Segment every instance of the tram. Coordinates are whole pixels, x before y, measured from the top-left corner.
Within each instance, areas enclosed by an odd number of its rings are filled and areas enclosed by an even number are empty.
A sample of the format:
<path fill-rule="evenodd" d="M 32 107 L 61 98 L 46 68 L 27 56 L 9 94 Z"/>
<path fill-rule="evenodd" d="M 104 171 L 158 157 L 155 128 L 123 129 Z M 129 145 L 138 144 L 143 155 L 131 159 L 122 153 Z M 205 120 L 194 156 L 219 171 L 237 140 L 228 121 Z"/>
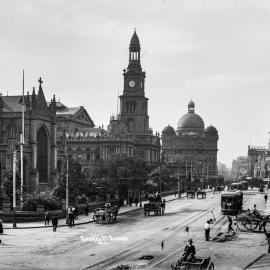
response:
<path fill-rule="evenodd" d="M 231 184 L 230 187 L 231 190 L 237 189 L 238 190 L 248 190 L 248 182 L 246 181 L 242 181 L 240 182 L 236 182 Z"/>
<path fill-rule="evenodd" d="M 238 214 L 241 212 L 243 203 L 243 192 L 241 191 L 236 191 L 234 192 L 227 192 L 222 194 L 221 197 L 221 211 L 223 215 L 231 215 L 233 216 Z"/>

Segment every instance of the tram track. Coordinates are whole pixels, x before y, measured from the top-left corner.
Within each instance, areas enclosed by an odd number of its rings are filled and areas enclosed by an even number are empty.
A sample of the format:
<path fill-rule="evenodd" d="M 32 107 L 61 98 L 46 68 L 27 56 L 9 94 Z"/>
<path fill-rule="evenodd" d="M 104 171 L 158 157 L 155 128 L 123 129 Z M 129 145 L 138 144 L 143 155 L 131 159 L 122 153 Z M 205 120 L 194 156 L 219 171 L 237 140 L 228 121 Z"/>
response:
<path fill-rule="evenodd" d="M 96 266 L 97 268 L 96 269 L 110 269 L 119 265 L 119 263 L 121 264 L 136 257 L 144 250 L 155 247 L 155 246 L 160 245 L 160 240 L 153 239 L 149 239 L 141 243 L 137 244 L 120 253 L 117 253 L 113 255 L 94 263 L 83 269 L 84 270 L 91 269 L 95 269 Z M 179 232 L 183 231 L 185 227 L 189 225 L 191 223 L 196 221 L 206 214 L 210 213 L 212 211 L 218 207 L 220 205 L 216 204 L 218 205 L 215 205 L 209 209 L 205 210 L 203 210 L 203 212 L 198 215 L 196 213 L 187 221 L 184 224 L 173 229 L 173 233 L 171 233 L 166 237 L 163 238 L 164 241 L 172 238 L 178 234 Z"/>
<path fill-rule="evenodd" d="M 84 270 L 93 269 L 101 269 L 108 270 L 118 266 L 127 262 L 138 258 L 140 254 L 145 253 L 145 250 L 149 250 L 149 249 L 160 245 L 161 241 L 154 239 L 147 239 L 145 241 L 132 246 L 125 250 L 119 253 L 119 252 L 108 257 L 98 261 L 82 269 Z M 163 241 L 167 241 L 169 240 L 184 230 L 185 227 L 198 220 L 205 215 L 210 213 L 221 205 L 218 203 L 206 210 L 203 210 L 198 216 L 196 212 L 188 221 L 186 221 L 183 225 L 179 226 L 173 226 L 170 230 L 174 231 L 167 236 L 162 238 Z M 185 246 L 185 243 L 177 248 L 175 246 L 169 249 L 169 254 L 162 258 L 153 259 L 148 265 L 139 269 L 150 269 L 157 265 L 161 264 L 169 258 L 173 256 L 177 253 L 183 250 Z M 198 251 L 207 245 L 208 242 L 204 241 L 203 244 L 196 250 Z M 216 225 L 224 219 L 224 215 L 216 221 Z M 247 194 L 249 195 L 244 202 L 243 205 L 251 198 L 251 194 Z M 193 240 L 199 239 L 202 235 L 199 235 L 194 238 L 193 236 Z"/>
<path fill-rule="evenodd" d="M 156 266 L 164 262 L 177 253 L 184 250 L 185 244 L 184 244 L 179 247 L 175 249 L 175 248 L 176 247 L 169 249 L 174 251 L 168 252 L 170 253 L 166 256 L 160 259 L 155 261 L 156 260 L 151 261 L 151 265 L 148 264 L 146 268 L 142 268 L 142 270 L 146 270 L 151 269 Z M 198 247 L 200 248 L 197 248 L 196 253 L 206 246 L 209 242 L 205 241 L 203 241 L 203 244 Z M 249 199 L 250 199 L 253 194 L 247 194 L 249 195 L 247 199 L 246 199 L 243 204 L 244 206 Z M 224 216 L 221 216 L 216 222 L 216 224 L 222 221 L 223 218 L 224 220 Z M 198 235 L 192 240 L 196 240 L 200 238 L 201 236 L 202 235 Z M 218 229 L 215 230 L 218 231 Z"/>

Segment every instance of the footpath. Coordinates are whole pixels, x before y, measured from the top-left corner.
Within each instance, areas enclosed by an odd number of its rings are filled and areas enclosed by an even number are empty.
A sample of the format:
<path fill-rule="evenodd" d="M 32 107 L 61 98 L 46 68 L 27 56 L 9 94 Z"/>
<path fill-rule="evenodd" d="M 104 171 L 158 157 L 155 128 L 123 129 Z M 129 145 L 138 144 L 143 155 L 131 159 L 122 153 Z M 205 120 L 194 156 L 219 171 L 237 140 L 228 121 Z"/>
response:
<path fill-rule="evenodd" d="M 210 256 L 215 265 L 215 269 L 224 270 L 257 269 L 263 270 L 266 269 L 270 269 L 270 254 L 266 254 L 268 247 L 266 238 L 263 232 L 253 231 L 255 232 L 242 232 L 238 230 L 238 236 L 230 241 L 219 242 L 215 241 L 211 241 L 204 245 L 202 247 L 199 252 L 199 256 L 206 257 Z M 270 201 L 264 202 L 264 194 L 256 192 L 249 191 L 244 193 L 247 195 L 251 195 L 245 204 L 243 209 L 253 209 L 253 205 L 256 204 L 258 210 L 266 213 L 270 213 Z M 224 219 L 221 223 L 211 234 L 212 238 L 220 232 L 227 233 L 228 227 L 227 219 Z M 267 231 L 270 231 L 270 223 L 266 227 Z M 234 224 L 234 228 L 236 231 L 236 227 Z"/>
<path fill-rule="evenodd" d="M 17 223 L 15 228 L 13 227 L 13 223 L 3 223 L 3 226 L 4 230 L 9 229 L 25 229 L 40 228 L 44 228 L 53 227 L 50 225 L 45 226 L 45 221 L 39 221 L 37 222 L 25 222 Z M 79 215 L 77 220 L 76 218 L 75 223 L 75 225 L 81 225 L 90 223 L 94 222 L 93 217 L 93 212 L 89 212 L 88 215 Z M 130 212 L 135 211 L 137 211 L 143 208 L 144 203 L 149 202 L 147 201 L 142 201 L 142 207 L 137 206 L 137 208 L 134 204 L 131 206 L 124 206 L 119 209 L 118 215 L 123 215 Z M 182 194 L 181 198 L 177 197 L 179 196 L 171 195 L 165 196 L 163 197 L 166 201 L 167 202 L 179 199 L 186 197 L 186 194 Z M 67 219 L 63 218 L 58 220 L 58 227 L 69 226 L 66 224 L 66 220 Z M 51 220 L 50 223 L 51 225 Z"/>

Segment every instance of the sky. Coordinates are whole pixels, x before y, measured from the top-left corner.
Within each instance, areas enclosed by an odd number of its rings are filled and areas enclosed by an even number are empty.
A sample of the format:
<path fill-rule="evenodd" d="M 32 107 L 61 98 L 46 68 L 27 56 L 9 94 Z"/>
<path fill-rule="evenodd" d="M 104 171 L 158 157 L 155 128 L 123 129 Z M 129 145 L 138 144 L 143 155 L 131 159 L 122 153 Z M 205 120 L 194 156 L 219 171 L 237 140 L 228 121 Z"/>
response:
<path fill-rule="evenodd" d="M 267 146 L 270 128 L 269 102 L 270 98 L 270 1 L 256 0 L 94 0 L 43 0 L 0 0 L 0 92 L 4 95 L 19 95 L 22 90 L 22 70 L 25 69 L 25 91 L 32 91 L 33 86 L 38 87 L 38 78 L 42 77 L 45 97 L 49 101 L 55 93 L 57 99 L 69 107 L 84 106 L 93 120 L 96 126 L 108 126 L 110 116 L 117 113 L 117 96 L 123 92 L 123 69 L 127 67 L 129 42 L 135 27 L 141 43 L 141 64 L 146 73 L 145 93 L 149 100 L 150 126 L 161 133 L 162 129 L 169 124 L 176 128 L 179 118 L 187 112 L 188 102 L 192 99 L 195 103 L 195 110 L 204 120 L 206 128 L 212 123 L 219 131 L 218 160 L 230 167 L 233 158 L 247 154 L 248 145 Z"/>

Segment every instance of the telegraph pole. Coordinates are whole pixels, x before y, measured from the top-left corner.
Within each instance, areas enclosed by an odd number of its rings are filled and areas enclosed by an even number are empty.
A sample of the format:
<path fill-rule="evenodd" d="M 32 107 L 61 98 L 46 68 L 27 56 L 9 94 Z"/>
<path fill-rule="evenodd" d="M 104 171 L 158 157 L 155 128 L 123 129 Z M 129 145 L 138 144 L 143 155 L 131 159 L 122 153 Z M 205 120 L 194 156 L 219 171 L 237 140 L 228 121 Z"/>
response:
<path fill-rule="evenodd" d="M 21 174 L 20 197 L 20 210 L 23 210 L 23 177 L 24 179 L 23 170 L 23 154 L 24 136 L 24 69 L 23 71 L 23 84 L 22 101 L 22 132 L 20 138 L 20 166 Z"/>
<path fill-rule="evenodd" d="M 66 155 L 66 211 L 68 210 L 69 202 L 69 179 L 68 175 L 69 169 L 69 164 L 68 155 Z"/>
<path fill-rule="evenodd" d="M 16 225 L 16 150 L 14 150 L 13 153 L 13 226 L 15 229 Z"/>

